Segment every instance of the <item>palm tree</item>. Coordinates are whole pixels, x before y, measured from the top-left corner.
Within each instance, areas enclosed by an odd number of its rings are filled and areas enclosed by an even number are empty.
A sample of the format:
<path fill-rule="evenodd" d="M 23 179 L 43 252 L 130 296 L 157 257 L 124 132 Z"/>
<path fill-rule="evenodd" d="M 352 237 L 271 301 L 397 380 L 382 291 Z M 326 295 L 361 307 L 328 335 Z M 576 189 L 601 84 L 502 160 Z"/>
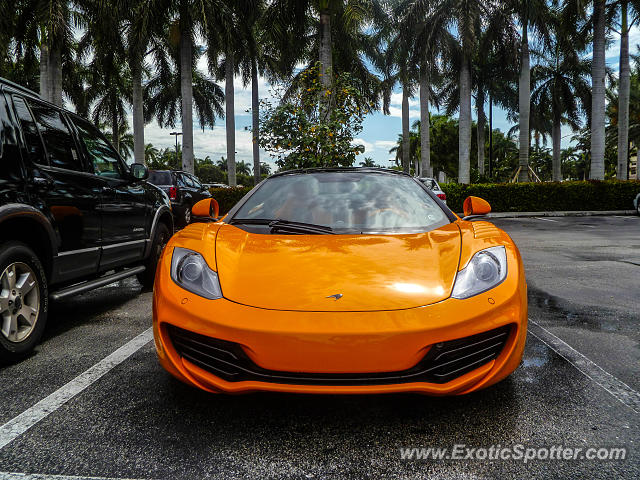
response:
<path fill-rule="evenodd" d="M 167 22 L 167 12 L 171 5 L 170 0 L 135 0 L 126 4 L 122 14 L 124 26 L 126 33 L 126 50 L 129 67 L 131 73 L 132 89 L 132 105 L 134 148 L 134 161 L 141 164 L 146 162 L 144 134 L 145 119 L 144 114 L 144 98 L 143 79 L 146 75 L 145 57 L 149 54 L 159 52 L 156 47 L 159 43 L 158 35 L 166 31 L 164 28 Z"/>
<path fill-rule="evenodd" d="M 388 13 L 383 8 L 383 2 L 376 0 L 280 0 L 276 3 L 278 8 L 268 9 L 267 19 L 271 23 L 274 34 L 273 43 L 282 53 L 280 75 L 291 77 L 290 92 L 301 87 L 300 76 L 319 62 L 323 92 L 329 91 L 334 76 L 342 72 L 348 72 L 360 83 L 362 92 L 367 101 L 377 103 L 382 93 L 380 79 L 368 69 L 367 60 L 380 67 L 383 62 L 378 43 L 380 37 L 372 32 L 388 21 Z M 322 94 L 320 98 L 326 115 L 331 107 L 330 95 Z"/>
<path fill-rule="evenodd" d="M 590 152 L 591 160 L 590 179 L 603 180 L 605 171 L 604 159 L 605 147 L 605 122 L 606 118 L 605 105 L 606 90 L 605 85 L 606 63 L 605 55 L 606 41 L 606 0 L 575 1 L 565 0 L 564 5 L 564 11 L 568 24 L 580 23 L 584 29 L 591 28 L 593 41 L 593 57 L 591 71 L 591 82 L 592 86 Z"/>
<path fill-rule="evenodd" d="M 237 174 L 246 175 L 251 175 L 251 166 L 248 162 L 240 161 L 236 163 L 236 170 Z"/>
<path fill-rule="evenodd" d="M 78 50 L 79 60 L 91 59 L 84 74 L 88 86 L 85 93 L 87 106 L 93 107 L 92 120 L 96 123 L 106 123 L 112 127 L 111 140 L 115 148 L 119 150 L 120 132 L 120 125 L 126 122 L 126 107 L 131 104 L 131 80 L 130 71 L 126 62 L 125 46 L 119 33 L 121 24 L 117 10 L 109 15 L 112 6 L 102 2 L 86 2 L 82 6 L 81 14 L 84 33 L 79 43 Z"/>
<path fill-rule="evenodd" d="M 197 60 L 202 51 L 197 48 L 195 56 L 190 47 L 191 57 L 190 74 L 191 82 L 187 89 L 189 95 L 188 108 L 191 114 L 186 114 L 184 110 L 185 106 L 183 91 L 182 61 L 180 55 L 180 43 L 170 40 L 154 45 L 156 70 L 144 87 L 144 107 L 145 121 L 149 122 L 155 117 L 161 127 L 175 127 L 178 119 L 186 116 L 192 118 L 194 109 L 200 126 L 203 130 L 207 127 L 213 128 L 216 118 L 220 118 L 225 114 L 222 106 L 224 99 L 223 90 L 212 80 L 200 72 L 196 67 Z M 169 26 L 169 34 L 175 34 L 176 24 Z M 187 167 L 183 142 L 183 168 Z M 183 123 L 183 133 L 188 127 Z"/>
<path fill-rule="evenodd" d="M 9 12 L 14 12 L 15 16 L 11 19 L 13 35 L 18 46 L 30 49 L 35 47 L 39 49 L 40 58 L 39 62 L 40 92 L 42 98 L 62 107 L 63 97 L 63 73 L 64 63 L 72 59 L 71 51 L 73 42 L 72 19 L 77 18 L 77 14 L 74 9 L 75 4 L 64 0 L 25 0 L 20 2 L 13 2 L 2 9 L 4 16 L 10 16 Z"/>
<path fill-rule="evenodd" d="M 581 58 L 581 52 L 575 49 L 579 39 L 572 40 L 561 35 L 557 30 L 552 49 L 548 49 L 539 55 L 541 60 L 532 70 L 532 74 L 534 89 L 532 93 L 532 103 L 539 105 L 546 106 L 552 119 L 552 132 L 553 154 L 552 161 L 553 181 L 562 181 L 561 160 L 561 126 L 563 122 L 569 124 L 574 131 L 580 129 L 581 117 L 590 104 L 590 88 L 588 77 L 591 66 L 590 62 Z"/>
<path fill-rule="evenodd" d="M 617 167 L 616 174 L 618 179 L 626 180 L 628 175 L 627 170 L 629 158 L 629 109 L 630 87 L 629 44 L 629 33 L 630 29 L 640 18 L 640 1 L 636 0 L 620 0 L 621 15 L 620 34 L 619 90 L 618 123 Z M 631 14 L 631 21 L 628 20 Z"/>
<path fill-rule="evenodd" d="M 144 154 L 145 158 L 144 162 L 146 165 L 150 165 L 150 164 L 158 159 L 160 151 L 150 143 L 145 144 L 145 150 Z"/>
<path fill-rule="evenodd" d="M 119 127 L 119 132 L 118 136 L 119 140 L 118 147 L 118 151 L 121 157 L 126 160 L 130 160 L 132 154 L 134 150 L 134 136 L 126 123 L 121 123 Z M 113 143 L 112 138 L 112 133 L 105 133 L 106 138 Z"/>
<path fill-rule="evenodd" d="M 547 27 L 550 12 L 548 2 L 544 0 L 510 0 L 509 5 L 521 30 L 520 55 L 520 73 L 518 85 L 519 155 L 519 170 L 518 181 L 523 182 L 529 180 L 530 119 L 531 95 L 530 32 L 537 39 L 545 40 L 549 38 Z"/>
<path fill-rule="evenodd" d="M 459 72 L 459 159 L 458 183 L 469 184 L 470 182 L 471 127 L 472 129 L 471 102 L 472 81 L 471 72 L 471 59 L 476 46 L 483 20 L 487 18 L 492 5 L 480 0 L 444 0 L 436 8 L 434 15 L 434 21 L 450 25 L 455 28 L 458 41 L 458 53 L 452 52 L 450 57 L 460 69 L 451 69 Z"/>
<path fill-rule="evenodd" d="M 475 94 L 475 103 L 477 114 L 477 166 L 479 175 L 485 175 L 485 153 L 486 137 L 485 130 L 487 123 L 485 108 L 486 101 L 490 98 L 490 105 L 496 104 L 507 110 L 514 110 L 516 95 L 512 86 L 517 83 L 518 72 L 516 59 L 518 55 L 519 43 L 518 33 L 503 6 L 490 12 L 490 16 L 482 27 L 472 65 L 472 77 Z M 493 126 L 489 125 L 490 131 Z"/>

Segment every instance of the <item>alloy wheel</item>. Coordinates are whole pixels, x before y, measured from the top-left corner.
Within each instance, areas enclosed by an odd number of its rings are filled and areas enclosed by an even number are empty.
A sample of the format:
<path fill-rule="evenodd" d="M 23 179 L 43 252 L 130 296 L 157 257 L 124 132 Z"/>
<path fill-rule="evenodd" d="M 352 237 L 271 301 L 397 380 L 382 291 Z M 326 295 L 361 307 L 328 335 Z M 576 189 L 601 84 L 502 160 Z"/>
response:
<path fill-rule="evenodd" d="M 0 276 L 0 332 L 9 342 L 18 343 L 23 341 L 34 331 L 40 310 L 40 291 L 36 274 L 29 265 L 22 262 L 14 262 L 7 266 Z"/>

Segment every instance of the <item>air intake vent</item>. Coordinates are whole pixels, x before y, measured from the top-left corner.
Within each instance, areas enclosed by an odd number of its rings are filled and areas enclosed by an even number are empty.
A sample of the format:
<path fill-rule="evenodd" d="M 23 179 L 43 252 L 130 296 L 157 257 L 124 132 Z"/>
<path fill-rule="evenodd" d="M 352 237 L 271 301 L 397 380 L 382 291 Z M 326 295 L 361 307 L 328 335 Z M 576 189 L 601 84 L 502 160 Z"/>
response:
<path fill-rule="evenodd" d="M 239 344 L 205 336 L 167 325 L 168 332 L 175 349 L 181 357 L 216 376 L 230 382 L 251 380 L 275 383 L 307 385 L 369 385 L 396 384 L 413 382 L 446 383 L 487 363 L 497 357 L 505 346 L 511 328 L 509 325 L 476 335 L 433 345 L 419 363 L 410 369 L 396 372 L 340 374 L 272 371 L 261 368 L 250 359 Z"/>
<path fill-rule="evenodd" d="M 481 221 L 471 222 L 474 232 L 474 237 L 478 239 L 490 238 L 494 237 L 499 236 L 500 232 L 497 227 L 492 224 L 488 222 Z"/>

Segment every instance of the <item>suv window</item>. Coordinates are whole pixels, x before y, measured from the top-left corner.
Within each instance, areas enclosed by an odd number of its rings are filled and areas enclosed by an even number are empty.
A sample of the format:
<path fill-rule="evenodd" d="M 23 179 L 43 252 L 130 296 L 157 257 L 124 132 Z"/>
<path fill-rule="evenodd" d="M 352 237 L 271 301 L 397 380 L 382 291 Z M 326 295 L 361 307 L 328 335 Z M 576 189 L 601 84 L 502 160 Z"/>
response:
<path fill-rule="evenodd" d="M 20 121 L 24 138 L 26 145 L 28 157 L 30 161 L 40 164 L 47 163 L 41 138 L 37 127 L 32 115 L 23 98 L 14 96 L 13 101 L 16 113 Z"/>
<path fill-rule="evenodd" d="M 189 178 L 193 184 L 193 185 L 196 189 L 200 190 L 203 188 L 202 185 L 199 180 L 195 177 L 191 175 L 189 175 Z"/>
<path fill-rule="evenodd" d="M 148 182 L 149 182 L 155 185 L 172 185 L 171 173 L 167 171 L 150 171 Z"/>
<path fill-rule="evenodd" d="M 78 131 L 78 135 L 82 145 L 84 148 L 93 171 L 97 175 L 112 178 L 123 178 L 123 170 L 119 156 L 99 130 L 90 123 L 78 117 L 73 117 L 72 120 Z"/>
<path fill-rule="evenodd" d="M 29 103 L 46 146 L 49 159 L 50 166 L 77 171 L 83 171 L 73 138 L 65 121 L 62 116 L 62 112 L 54 108 L 30 100 Z"/>
<path fill-rule="evenodd" d="M 177 185 L 180 187 L 186 187 L 190 186 L 187 179 L 186 175 L 182 174 L 183 173 L 178 173 L 177 176 Z"/>

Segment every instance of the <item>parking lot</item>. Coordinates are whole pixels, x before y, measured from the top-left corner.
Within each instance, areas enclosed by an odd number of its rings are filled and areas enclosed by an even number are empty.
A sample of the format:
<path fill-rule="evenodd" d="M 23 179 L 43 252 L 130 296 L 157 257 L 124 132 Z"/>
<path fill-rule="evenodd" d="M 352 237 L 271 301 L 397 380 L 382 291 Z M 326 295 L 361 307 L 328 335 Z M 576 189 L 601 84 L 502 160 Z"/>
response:
<path fill-rule="evenodd" d="M 488 389 L 464 397 L 436 398 L 414 395 L 346 396 L 312 396 L 279 394 L 213 395 L 186 386 L 168 376 L 158 364 L 150 337 L 152 292 L 141 292 L 135 280 L 127 280 L 51 305 L 48 328 L 36 354 L 20 363 L 0 369 L 2 400 L 0 427 L 0 478 L 54 479 L 61 478 L 199 479 L 204 478 L 516 478 L 525 475 L 537 478 L 640 478 L 640 217 L 496 218 L 495 223 L 511 235 L 523 254 L 529 289 L 529 333 L 523 363 L 510 378 Z M 401 448 L 452 447 L 463 444 L 473 448 L 522 445 L 536 448 L 557 445 L 583 448 L 626 447 L 626 460 L 472 460 L 402 460 Z"/>

